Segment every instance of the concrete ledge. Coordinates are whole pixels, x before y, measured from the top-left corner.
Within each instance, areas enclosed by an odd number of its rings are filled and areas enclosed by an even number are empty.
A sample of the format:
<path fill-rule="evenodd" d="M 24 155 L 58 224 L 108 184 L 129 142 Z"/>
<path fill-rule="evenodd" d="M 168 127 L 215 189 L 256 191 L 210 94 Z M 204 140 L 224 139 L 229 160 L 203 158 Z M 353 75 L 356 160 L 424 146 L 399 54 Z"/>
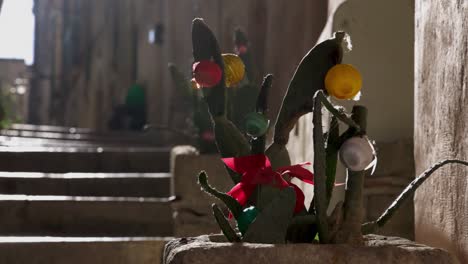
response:
<path fill-rule="evenodd" d="M 0 237 L 0 263 L 17 264 L 80 264 L 84 263 L 89 264 L 157 264 L 161 263 L 164 246 L 171 238 L 167 237 L 131 237 L 109 238 L 56 237 Z"/>
<path fill-rule="evenodd" d="M 308 264 L 312 263 L 329 264 L 360 264 L 364 263 L 383 264 L 403 263 L 408 264 L 425 264 L 429 263 L 448 264 L 454 264 L 459 262 L 446 251 L 421 245 L 402 238 L 371 235 L 365 237 L 366 242 L 365 246 L 352 246 L 343 244 L 333 245 L 303 244 L 261 244 L 214 242 L 220 240 L 220 236 L 205 236 L 177 239 L 169 242 L 165 247 L 163 264 L 177 264 L 188 263 L 192 264 L 211 263 L 241 263 L 258 264 L 283 263 Z"/>
<path fill-rule="evenodd" d="M 7 235 L 39 235 L 62 236 L 171 236 L 173 232 L 172 210 L 170 204 L 170 199 L 114 197 L 81 197 L 59 196 L 0 195 L 0 234 Z"/>
<path fill-rule="evenodd" d="M 171 190 L 172 178 L 171 173 L 68 173 L 60 174 L 44 173 L 22 172 L 0 172 L 0 193 L 5 194 L 47 195 L 89 196 L 112 196 L 135 197 L 158 197 L 162 198 L 172 196 Z"/>

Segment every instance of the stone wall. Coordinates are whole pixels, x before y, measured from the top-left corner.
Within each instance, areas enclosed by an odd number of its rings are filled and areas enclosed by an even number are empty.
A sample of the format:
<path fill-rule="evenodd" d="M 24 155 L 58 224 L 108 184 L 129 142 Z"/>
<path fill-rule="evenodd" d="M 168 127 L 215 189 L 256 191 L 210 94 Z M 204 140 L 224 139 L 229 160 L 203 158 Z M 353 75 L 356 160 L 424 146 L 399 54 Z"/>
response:
<path fill-rule="evenodd" d="M 419 174 L 432 164 L 442 159 L 453 158 L 468 160 L 468 87 L 468 1 L 416 0 L 415 50 L 415 154 L 416 170 Z M 415 196 L 415 214 L 416 240 L 423 243 L 448 249 L 456 254 L 464 264 L 468 259 L 468 168 L 457 165 L 444 167 L 436 173 L 425 183 L 421 186 Z"/>
<path fill-rule="evenodd" d="M 256 69 L 255 80 L 259 84 L 266 73 L 274 73 L 275 80 L 270 98 L 270 117 L 275 116 L 295 67 L 303 55 L 316 41 L 326 20 L 327 9 L 334 4 L 323 1 L 296 0 L 293 5 L 289 0 L 270 1 L 266 0 L 179 0 L 175 1 L 169 0 L 36 0 L 35 4 L 36 26 L 34 98 L 31 102 L 30 123 L 88 127 L 104 131 L 114 106 L 123 102 L 127 90 L 134 81 L 142 82 L 148 90 L 148 118 L 151 123 L 166 126 L 183 126 L 185 118 L 189 115 L 169 76 L 167 64 L 174 61 L 188 77 L 191 72 L 192 54 L 190 26 L 193 18 L 202 16 L 216 35 L 223 52 L 233 52 L 233 32 L 236 27 L 242 28 L 250 38 L 253 58 Z M 162 26 L 162 43 L 149 43 L 149 33 L 158 26 Z"/>

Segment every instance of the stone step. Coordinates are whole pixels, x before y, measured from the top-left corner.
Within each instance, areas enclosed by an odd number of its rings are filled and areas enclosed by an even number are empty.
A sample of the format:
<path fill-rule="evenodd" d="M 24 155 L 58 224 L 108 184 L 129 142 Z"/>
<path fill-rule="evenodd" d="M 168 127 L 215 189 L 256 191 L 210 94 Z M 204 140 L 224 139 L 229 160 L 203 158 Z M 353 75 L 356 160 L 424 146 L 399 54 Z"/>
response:
<path fill-rule="evenodd" d="M 110 147 L 106 148 L 98 147 L 82 147 L 78 148 L 68 147 L 47 148 L 45 147 L 24 147 L 0 147 L 0 170 L 4 171 L 21 172 L 37 172 L 56 173 L 81 172 L 168 172 L 170 163 L 169 159 L 170 153 L 170 148 L 142 147 L 129 148 L 121 147 Z"/>
<path fill-rule="evenodd" d="M 36 131 L 20 130 L 8 129 L 0 130 L 0 135 L 5 136 L 12 137 L 16 137 L 28 139 L 36 139 L 34 138 L 43 139 L 73 140 L 108 142 L 121 142 L 132 143 L 157 142 L 157 138 L 153 138 L 149 133 L 120 134 L 111 133 L 109 134 L 93 134 L 85 133 L 87 134 L 75 133 L 49 132 Z"/>
<path fill-rule="evenodd" d="M 90 197 L 68 196 L 37 196 L 15 195 L 0 195 L 0 234 L 5 236 L 9 235 L 26 236 L 154 236 L 171 236 L 173 232 L 173 215 L 170 202 L 173 198 L 139 198 L 117 197 Z"/>
<path fill-rule="evenodd" d="M 67 173 L 61 174 L 28 172 L 0 172 L 0 193 L 6 194 L 45 195 L 84 196 L 104 196 L 137 197 L 157 197 L 162 198 L 172 196 L 172 178 L 170 173 Z"/>
<path fill-rule="evenodd" d="M 60 127 L 42 128 L 42 126 L 36 126 L 16 124 L 9 128 L 0 130 L 0 142 L 8 141 L 8 138 L 15 138 L 37 144 L 44 143 L 45 139 L 53 140 L 58 143 L 63 143 L 88 142 L 103 144 L 149 145 L 156 146 L 167 146 L 173 144 L 186 144 L 191 142 L 192 138 L 182 131 L 166 128 L 151 129 L 146 131 L 121 131 L 99 132 L 93 131 L 88 129 Z"/>
<path fill-rule="evenodd" d="M 10 126 L 10 129 L 21 130 L 31 131 L 52 132 L 73 133 L 95 133 L 95 131 L 91 129 L 87 128 L 69 127 L 58 126 L 42 125 L 37 125 L 27 124 L 15 123 Z"/>
<path fill-rule="evenodd" d="M 0 237 L 0 263 L 11 264 L 99 264 L 158 264 L 162 263 L 162 258 L 165 245 L 172 237 L 123 237 L 113 238 L 91 237 Z"/>
<path fill-rule="evenodd" d="M 33 137 L 23 137 L 1 136 L 0 134 L 0 146 L 4 148 L 5 147 L 23 148 L 32 147 L 38 148 L 42 147 L 57 148 L 63 147 L 86 148 L 95 148 L 99 147 L 103 148 L 142 147 L 152 147 L 165 146 L 163 145 L 154 144 L 151 142 L 144 141 L 138 142 L 129 142 L 124 140 L 104 141 L 106 140 L 101 141 L 95 140 L 93 141 L 77 139 L 76 140 L 64 139 L 35 138 Z"/>

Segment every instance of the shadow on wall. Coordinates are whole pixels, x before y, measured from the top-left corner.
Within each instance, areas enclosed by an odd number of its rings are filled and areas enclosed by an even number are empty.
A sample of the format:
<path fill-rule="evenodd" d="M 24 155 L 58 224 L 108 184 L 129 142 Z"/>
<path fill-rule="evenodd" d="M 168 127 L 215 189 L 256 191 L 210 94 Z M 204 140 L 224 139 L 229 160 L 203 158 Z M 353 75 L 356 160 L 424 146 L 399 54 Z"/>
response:
<path fill-rule="evenodd" d="M 417 223 L 418 227 L 418 233 L 417 231 L 416 241 L 423 244 L 430 245 L 433 247 L 442 248 L 448 251 L 459 258 L 460 263 L 463 263 L 462 260 L 468 260 L 468 255 L 457 255 L 457 246 L 451 238 L 445 233 L 441 230 L 425 224 L 423 223 Z"/>

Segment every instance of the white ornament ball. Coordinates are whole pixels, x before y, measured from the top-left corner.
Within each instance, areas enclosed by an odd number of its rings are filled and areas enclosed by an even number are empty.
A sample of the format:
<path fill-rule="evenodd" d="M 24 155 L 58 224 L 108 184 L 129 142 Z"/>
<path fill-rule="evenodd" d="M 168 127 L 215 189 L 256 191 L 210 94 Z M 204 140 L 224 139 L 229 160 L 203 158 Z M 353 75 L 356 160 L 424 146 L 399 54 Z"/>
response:
<path fill-rule="evenodd" d="M 340 160 L 344 165 L 347 168 L 352 171 L 362 171 L 366 169 L 374 159 L 374 150 L 370 142 L 366 138 L 360 137 L 352 137 L 344 142 L 339 151 L 339 156 Z"/>

